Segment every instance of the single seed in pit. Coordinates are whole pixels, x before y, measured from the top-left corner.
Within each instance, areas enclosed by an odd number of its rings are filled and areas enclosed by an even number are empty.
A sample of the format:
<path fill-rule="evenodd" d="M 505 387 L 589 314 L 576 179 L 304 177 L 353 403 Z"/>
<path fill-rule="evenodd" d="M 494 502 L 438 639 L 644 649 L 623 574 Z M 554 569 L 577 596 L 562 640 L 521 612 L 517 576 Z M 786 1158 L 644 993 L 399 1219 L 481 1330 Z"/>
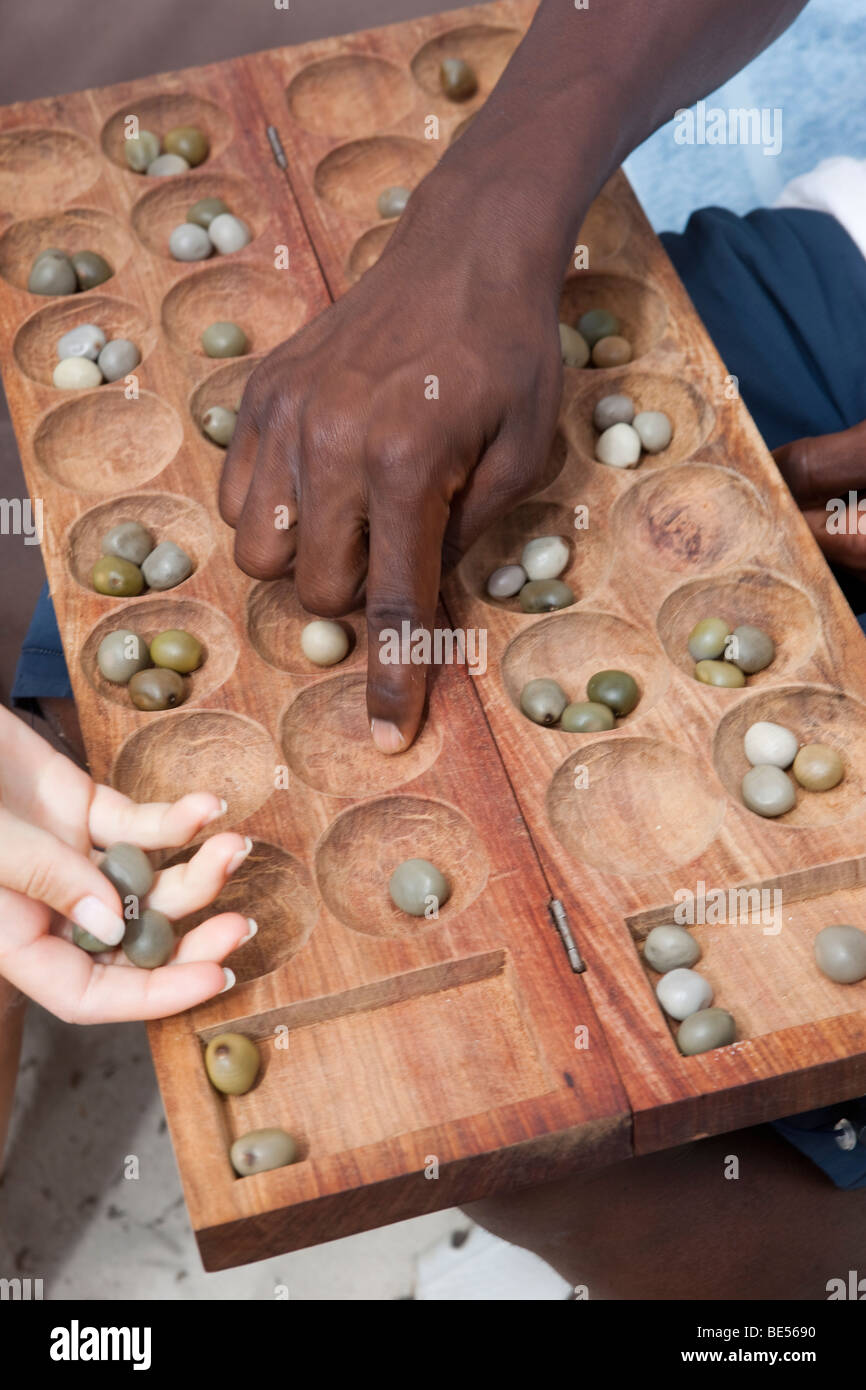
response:
<path fill-rule="evenodd" d="M 450 896 L 451 889 L 447 879 L 437 867 L 427 860 L 418 857 L 402 862 L 393 872 L 389 881 L 389 892 L 393 902 L 402 911 L 415 917 L 425 917 L 445 904 Z"/>
<path fill-rule="evenodd" d="M 97 666 L 104 679 L 114 684 L 126 685 L 136 673 L 147 668 L 150 662 L 147 645 L 139 636 L 129 629 L 118 629 L 105 636 L 100 643 L 97 652 Z"/>
<path fill-rule="evenodd" d="M 52 380 L 55 387 L 62 390 L 79 390 L 95 388 L 103 383 L 103 375 L 97 363 L 84 356 L 66 358 L 56 364 L 52 374 Z"/>
<path fill-rule="evenodd" d="M 215 197 L 209 197 L 198 200 L 189 210 L 186 217 L 186 221 L 197 225 L 207 230 L 214 218 L 222 214 L 231 212 L 228 206 L 222 199 Z"/>
<path fill-rule="evenodd" d="M 155 636 L 150 645 L 150 658 L 155 666 L 168 669 L 179 674 L 189 674 L 201 665 L 203 653 L 201 645 L 197 639 L 186 631 L 175 629 L 168 629 Z"/>
<path fill-rule="evenodd" d="M 591 348 L 601 339 L 618 334 L 621 326 L 620 321 L 616 316 L 604 309 L 592 309 L 582 315 L 577 326 L 578 330 Z"/>
<path fill-rule="evenodd" d="M 252 1087 L 259 1073 L 261 1062 L 259 1050 L 251 1039 L 240 1033 L 228 1032 L 216 1036 L 208 1042 L 205 1052 L 205 1066 L 209 1079 L 215 1088 L 225 1094 L 238 1095 L 247 1093 Z"/>
<path fill-rule="evenodd" d="M 586 701 L 568 704 L 561 716 L 560 726 L 564 732 L 591 732 L 606 731 L 615 727 L 615 716 L 610 707 L 599 702 Z"/>
<path fill-rule="evenodd" d="M 130 169 L 137 173 L 143 174 L 160 154 L 161 144 L 159 137 L 152 132 L 145 130 L 139 130 L 139 136 L 124 140 L 124 154 L 126 162 Z"/>
<path fill-rule="evenodd" d="M 521 555 L 521 565 L 530 581 L 552 579 L 557 578 L 567 567 L 570 557 L 569 547 L 561 536 L 545 536 L 533 539 L 526 544 Z"/>
<path fill-rule="evenodd" d="M 170 234 L 168 245 L 171 256 L 176 260 L 184 262 L 200 261 L 212 256 L 214 245 L 207 230 L 186 220 L 174 228 Z"/>
<path fill-rule="evenodd" d="M 547 678 L 536 678 L 528 682 L 522 689 L 519 702 L 522 712 L 535 723 L 544 726 L 553 726 L 558 722 L 569 702 L 566 694 L 555 680 Z"/>
<path fill-rule="evenodd" d="M 96 562 L 91 573 L 93 587 L 97 592 L 114 597 L 134 597 L 141 593 L 144 587 L 144 578 L 138 566 L 117 556 L 104 555 Z"/>
<path fill-rule="evenodd" d="M 209 151 L 209 141 L 204 132 L 195 126 L 179 126 L 171 130 L 164 136 L 163 145 L 166 152 L 183 158 L 189 166 L 195 167 L 200 164 L 207 158 Z"/>
<path fill-rule="evenodd" d="M 188 171 L 190 167 L 189 162 L 181 156 L 173 153 L 162 153 L 148 165 L 146 172 L 149 177 L 162 177 L 173 176 Z"/>
<path fill-rule="evenodd" d="M 62 251 L 49 250 L 37 256 L 31 269 L 26 288 L 32 293 L 49 296 L 74 294 L 78 289 L 78 281 L 72 260 Z"/>
<path fill-rule="evenodd" d="M 447 57 L 440 62 L 439 73 L 440 84 L 444 93 L 450 100 L 463 101 L 470 99 L 478 91 L 478 82 L 476 74 L 468 62 L 461 58 Z"/>
<path fill-rule="evenodd" d="M 639 435 L 643 449 L 648 453 L 655 454 L 665 450 L 670 444 L 673 432 L 669 417 L 664 412 L 656 411 L 643 411 L 634 416 L 633 426 Z"/>
<path fill-rule="evenodd" d="M 530 581 L 524 585 L 519 594 L 520 605 L 524 612 L 531 613 L 552 612 L 572 605 L 575 601 L 575 594 L 568 585 L 558 579 Z"/>
<path fill-rule="evenodd" d="M 593 414 L 593 423 L 597 431 L 602 433 L 616 424 L 624 423 L 631 425 L 635 416 L 635 409 L 633 399 L 624 394 L 611 394 L 600 399 L 595 406 Z"/>
<path fill-rule="evenodd" d="M 771 765 L 784 769 L 790 766 L 797 756 L 798 741 L 793 732 L 785 727 L 770 721 L 758 721 L 748 728 L 744 737 L 744 751 L 747 759 L 752 766 Z"/>
<path fill-rule="evenodd" d="M 565 365 L 578 369 L 585 367 L 590 359 L 590 347 L 580 332 L 566 323 L 559 322 L 560 347 L 562 360 Z"/>
<path fill-rule="evenodd" d="M 702 683 L 719 688 L 742 688 L 746 683 L 745 675 L 739 667 L 730 662 L 704 659 L 697 662 L 694 671 L 695 679 Z"/>
<path fill-rule="evenodd" d="M 240 356 L 247 352 L 248 342 L 246 335 L 238 325 L 229 321 L 217 321 L 207 327 L 200 338 L 204 352 L 211 357 L 222 358 Z"/>
<path fill-rule="evenodd" d="M 216 405 L 209 408 L 202 417 L 202 429 L 205 435 L 216 444 L 222 447 L 227 447 L 233 436 L 237 420 L 237 411 L 224 406 Z"/>
<path fill-rule="evenodd" d="M 656 987 L 656 995 L 660 1004 L 668 1015 L 678 1021 L 682 1021 L 691 1015 L 707 1008 L 712 1003 L 713 991 L 708 981 L 694 970 L 688 968 L 676 967 L 663 974 Z"/>
<path fill-rule="evenodd" d="M 735 628 L 726 646 L 726 658 L 748 674 L 754 674 L 768 667 L 775 657 L 775 645 L 772 638 L 763 630 L 750 624 L 744 624 Z"/>
<path fill-rule="evenodd" d="M 597 460 L 609 466 L 621 468 L 631 468 L 638 464 L 641 454 L 641 441 L 633 426 L 621 421 L 611 426 L 600 435 L 595 444 L 595 456 Z"/>
<path fill-rule="evenodd" d="M 104 535 L 101 546 L 102 554 L 121 558 L 136 565 L 140 566 L 154 548 L 153 538 L 143 525 L 136 521 L 124 521 L 116 524 Z"/>
<path fill-rule="evenodd" d="M 807 744 L 800 749 L 793 762 L 792 772 L 797 781 L 807 790 L 817 792 L 829 790 L 838 785 L 844 776 L 844 767 L 842 759 L 838 752 L 830 746 L 819 744 Z"/>
<path fill-rule="evenodd" d="M 591 358 L 593 365 L 600 368 L 610 368 L 624 365 L 632 360 L 632 346 L 628 340 L 618 335 L 611 335 L 597 340 L 592 349 Z"/>
<path fill-rule="evenodd" d="M 828 978 L 839 983 L 856 983 L 866 978 L 866 932 L 852 925 L 833 924 L 824 928 L 816 934 L 814 946 L 815 958 L 819 968 Z"/>
<path fill-rule="evenodd" d="M 685 1055 L 695 1055 L 733 1043 L 736 1036 L 736 1024 L 731 1014 L 723 1009 L 714 1007 L 701 1010 L 692 1014 L 682 1022 L 677 1032 L 677 1043 L 681 1053 Z"/>
<path fill-rule="evenodd" d="M 747 808 L 766 818 L 775 818 L 788 812 L 796 804 L 796 793 L 794 784 L 791 779 L 781 768 L 770 765 L 759 764 L 751 768 L 743 777 L 741 787 L 743 801 Z"/>
<path fill-rule="evenodd" d="M 123 952 L 133 965 L 145 969 L 156 969 L 167 963 L 173 952 L 176 938 L 170 920 L 162 913 L 151 908 L 147 908 L 128 921 L 122 944 Z"/>
<path fill-rule="evenodd" d="M 636 707 L 640 697 L 640 691 L 636 681 L 630 674 L 618 669 L 608 669 L 595 673 L 589 680 L 587 686 L 587 696 L 590 701 L 607 705 L 619 717 L 624 717 Z"/>
<path fill-rule="evenodd" d="M 193 572 L 193 563 L 188 554 L 173 541 L 164 541 L 155 547 L 148 555 L 142 565 L 142 573 L 146 582 L 151 589 L 158 591 L 168 590 L 182 583 Z"/>
<path fill-rule="evenodd" d="M 113 276 L 113 269 L 101 255 L 93 251 L 85 250 L 73 253 L 71 259 L 76 275 L 79 288 L 83 292 L 95 287 L 103 283 Z"/>
<path fill-rule="evenodd" d="M 252 239 L 252 233 L 247 223 L 230 213 L 220 213 L 211 220 L 206 234 L 219 254 L 226 255 L 233 254 L 248 245 Z"/>
<path fill-rule="evenodd" d="M 696 662 L 707 659 L 717 659 L 723 655 L 727 639 L 731 631 L 729 624 L 723 619 L 716 617 L 710 617 L 699 620 L 692 629 L 688 638 L 688 652 Z"/>
<path fill-rule="evenodd" d="M 135 707 L 144 711 L 156 711 L 174 708 L 183 703 L 186 697 L 186 688 L 182 678 L 177 672 L 167 669 L 144 669 L 132 676 L 128 684 L 130 699 Z"/>
<path fill-rule="evenodd" d="M 303 653 L 308 660 L 319 666 L 331 666 L 338 663 L 344 659 L 349 649 L 349 639 L 343 627 L 337 622 L 329 620 L 313 620 L 305 625 L 301 634 L 301 646 Z"/>
<path fill-rule="evenodd" d="M 148 857 L 140 847 L 124 842 L 118 842 L 108 847 L 98 866 L 99 870 L 112 884 L 123 901 L 130 896 L 141 900 L 150 892 L 154 881 L 154 872 Z"/>
<path fill-rule="evenodd" d="M 387 220 L 397 218 L 402 215 L 408 203 L 412 191 L 404 186 L 391 186 L 382 190 L 377 199 L 377 210 L 380 218 Z"/>
<path fill-rule="evenodd" d="M 100 352 L 97 362 L 106 381 L 112 382 L 122 379 L 135 369 L 142 359 L 138 346 L 129 339 L 111 339 Z"/>
<path fill-rule="evenodd" d="M 99 326 L 88 323 L 82 323 L 65 333 L 57 342 L 57 356 L 60 361 L 70 358 L 85 358 L 95 362 L 106 342 L 106 335 Z"/>
<path fill-rule="evenodd" d="M 491 573 L 487 580 L 486 591 L 490 597 L 501 599 L 513 597 L 520 592 L 527 582 L 528 576 L 521 565 L 514 564 L 500 567 Z"/>
<path fill-rule="evenodd" d="M 298 1157 L 298 1146 L 292 1136 L 282 1129 L 272 1128 L 251 1131 L 234 1141 L 230 1150 L 230 1162 L 240 1177 L 271 1170 L 294 1163 Z"/>
<path fill-rule="evenodd" d="M 644 943 L 643 957 L 647 964 L 658 973 L 663 974 L 675 969 L 693 967 L 701 957 L 701 948 L 698 942 L 684 927 L 674 924 L 665 924 L 654 927 L 648 934 Z"/>

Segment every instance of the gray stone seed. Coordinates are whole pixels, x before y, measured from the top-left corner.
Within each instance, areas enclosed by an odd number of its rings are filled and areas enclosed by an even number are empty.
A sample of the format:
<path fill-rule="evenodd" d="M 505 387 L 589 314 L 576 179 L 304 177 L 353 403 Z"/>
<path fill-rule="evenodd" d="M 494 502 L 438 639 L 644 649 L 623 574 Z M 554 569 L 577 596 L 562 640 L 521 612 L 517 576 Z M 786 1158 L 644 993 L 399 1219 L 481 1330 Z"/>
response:
<path fill-rule="evenodd" d="M 775 645 L 772 638 L 763 630 L 751 624 L 742 624 L 735 628 L 726 648 L 726 657 L 747 674 L 754 674 L 768 667 L 775 657 Z"/>
<path fill-rule="evenodd" d="M 192 573 L 193 563 L 188 554 L 172 541 L 163 541 L 153 549 L 142 564 L 142 573 L 147 584 L 153 590 L 166 590 L 175 587 L 184 581 Z"/>
<path fill-rule="evenodd" d="M 169 250 L 172 257 L 178 261 L 187 262 L 201 261 L 211 256 L 214 246 L 208 231 L 196 224 L 186 221 L 173 229 L 169 237 Z"/>
<path fill-rule="evenodd" d="M 536 678 L 528 682 L 523 688 L 520 695 L 520 708 L 527 717 L 539 725 L 552 726 L 558 722 L 569 702 L 566 694 L 555 680 L 548 678 Z"/>
<path fill-rule="evenodd" d="M 216 405 L 209 408 L 202 418 L 202 429 L 205 435 L 215 443 L 223 447 L 227 447 L 233 436 L 237 420 L 237 411 L 227 407 Z"/>
<path fill-rule="evenodd" d="M 712 1007 L 693 1013 L 682 1022 L 677 1032 L 677 1041 L 680 1051 L 685 1055 L 694 1055 L 733 1043 L 736 1036 L 736 1024 L 731 1014 L 725 1010 L 717 1007 Z"/>
<path fill-rule="evenodd" d="M 643 953 L 645 962 L 654 970 L 662 974 L 674 969 L 693 967 L 701 957 L 701 948 L 696 939 L 684 927 L 674 924 L 664 924 L 652 928 L 645 940 Z"/>
<path fill-rule="evenodd" d="M 403 862 L 394 870 L 389 881 L 389 892 L 393 902 L 402 911 L 417 917 L 425 917 L 428 909 L 438 910 L 450 897 L 450 887 L 446 878 L 437 867 L 427 860 L 418 857 Z"/>
<path fill-rule="evenodd" d="M 381 219 L 392 219 L 401 216 L 409 200 L 411 190 L 403 186 L 392 186 L 384 189 L 379 195 L 377 201 L 377 210 Z"/>
<path fill-rule="evenodd" d="M 78 278 L 71 258 L 61 251 L 48 251 L 40 255 L 35 259 L 28 279 L 27 288 L 32 293 L 49 296 L 70 294 L 78 291 Z"/>
<path fill-rule="evenodd" d="M 552 612 L 572 605 L 575 601 L 575 595 L 572 589 L 562 581 L 557 579 L 529 581 L 520 591 L 519 599 L 522 610 L 528 613 Z"/>
<path fill-rule="evenodd" d="M 252 233 L 246 222 L 230 213 L 220 213 L 211 220 L 206 233 L 216 250 L 223 255 L 233 254 L 248 245 L 252 239 Z"/>
<path fill-rule="evenodd" d="M 123 842 L 118 842 L 107 849 L 98 867 L 114 886 L 123 901 L 126 897 L 144 898 L 151 888 L 154 880 L 154 872 L 147 856 L 139 847 Z"/>
<path fill-rule="evenodd" d="M 123 521 L 114 525 L 103 537 L 101 551 L 103 555 L 115 556 L 140 566 L 154 548 L 153 538 L 143 525 L 136 521 Z"/>
<path fill-rule="evenodd" d="M 221 358 L 240 356 L 247 352 L 248 342 L 246 335 L 238 325 L 230 321 L 216 321 L 208 326 L 202 334 L 201 341 L 204 352 L 210 357 Z"/>
<path fill-rule="evenodd" d="M 141 360 L 140 350 L 131 340 L 119 338 L 108 341 L 99 354 L 98 364 L 106 381 L 113 382 L 123 378 L 134 370 Z"/>
<path fill-rule="evenodd" d="M 632 398 L 624 394 L 612 394 L 602 398 L 597 402 L 593 414 L 593 423 L 597 431 L 602 433 L 616 424 L 623 423 L 631 425 L 635 416 L 635 408 Z"/>
<path fill-rule="evenodd" d="M 135 173 L 144 173 L 160 154 L 161 143 L 159 137 L 152 132 L 140 129 L 137 137 L 133 137 L 124 140 L 124 153 L 127 164 Z"/>
<path fill-rule="evenodd" d="M 100 352 L 106 343 L 106 336 L 102 329 L 93 324 L 83 322 L 61 336 L 57 343 L 57 354 L 58 360 L 81 357 L 96 362 Z"/>
<path fill-rule="evenodd" d="M 155 969 L 165 964 L 172 954 L 175 944 L 175 937 L 171 922 L 162 912 L 146 907 L 139 914 L 128 921 L 122 943 L 124 953 L 134 966 L 145 969 Z"/>
<path fill-rule="evenodd" d="M 833 924 L 822 929 L 816 936 L 814 944 L 815 958 L 819 968 L 829 979 L 840 983 L 856 983 L 866 978 L 866 932 L 852 925 Z"/>
<path fill-rule="evenodd" d="M 514 564 L 500 567 L 491 573 L 486 583 L 486 591 L 489 596 L 494 598 L 503 599 L 512 597 L 519 593 L 526 583 L 528 578 L 525 571 L 521 565 Z"/>
<path fill-rule="evenodd" d="M 793 781 L 781 768 L 771 765 L 760 764 L 753 767 L 743 777 L 741 787 L 744 804 L 755 813 L 768 818 L 778 817 L 792 809 L 796 802 L 796 791 Z"/>
<path fill-rule="evenodd" d="M 97 652 L 97 667 L 104 678 L 114 684 L 127 684 L 134 674 L 150 666 L 149 652 L 147 643 L 131 630 L 123 628 L 107 634 L 100 643 Z"/>

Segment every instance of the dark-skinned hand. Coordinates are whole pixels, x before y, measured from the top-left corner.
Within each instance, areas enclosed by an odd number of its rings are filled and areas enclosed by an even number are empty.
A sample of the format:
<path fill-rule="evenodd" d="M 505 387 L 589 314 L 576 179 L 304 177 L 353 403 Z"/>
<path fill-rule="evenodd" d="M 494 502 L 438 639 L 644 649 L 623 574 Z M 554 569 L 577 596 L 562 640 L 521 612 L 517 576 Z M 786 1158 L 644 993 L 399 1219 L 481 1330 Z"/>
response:
<path fill-rule="evenodd" d="M 846 430 L 821 436 L 798 439 L 774 451 L 774 457 L 816 540 L 828 561 L 866 579 L 866 504 L 862 513 L 850 505 L 849 493 L 861 489 L 866 499 L 866 420 Z M 838 506 L 828 509 L 827 503 L 838 499 L 845 505 L 846 513 L 840 522 Z"/>

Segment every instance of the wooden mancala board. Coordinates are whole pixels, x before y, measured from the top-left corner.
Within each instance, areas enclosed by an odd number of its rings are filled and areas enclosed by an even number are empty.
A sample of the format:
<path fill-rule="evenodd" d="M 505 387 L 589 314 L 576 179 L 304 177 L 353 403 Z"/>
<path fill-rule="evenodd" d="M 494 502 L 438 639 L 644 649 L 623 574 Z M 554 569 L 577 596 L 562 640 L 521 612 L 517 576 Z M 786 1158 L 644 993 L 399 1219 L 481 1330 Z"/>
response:
<path fill-rule="evenodd" d="M 815 930 L 835 920 L 866 924 L 866 645 L 677 278 L 621 174 L 597 198 L 581 234 L 590 265 L 565 281 L 562 318 L 603 306 L 620 316 L 636 357 L 626 369 L 566 371 L 554 483 L 485 535 L 446 584 L 440 623 L 487 632 L 488 670 L 436 669 L 424 731 L 409 753 L 388 761 L 372 750 L 364 708 L 364 615 L 350 616 L 354 648 L 339 668 L 317 670 L 299 652 L 303 613 L 288 581 L 253 583 L 238 570 L 215 502 L 222 452 L 200 433 L 201 414 L 212 403 L 236 404 L 252 365 L 372 265 L 389 235 L 374 207 L 382 186 L 416 183 L 497 80 L 533 9 L 507 2 L 0 111 L 0 362 L 30 490 L 44 500 L 45 558 L 94 775 L 141 799 L 165 799 L 200 786 L 227 797 L 225 825 L 253 837 L 255 850 L 217 904 L 257 917 L 260 933 L 232 958 L 237 987 L 189 1014 L 150 1025 L 152 1049 L 191 1217 L 206 1268 L 217 1269 L 849 1096 L 866 1088 L 866 985 L 836 986 L 818 973 L 811 955 Z M 651 925 L 671 919 L 678 898 L 749 884 L 782 893 L 775 922 L 694 925 L 716 1001 L 737 1018 L 737 1042 L 699 1057 L 681 1057 L 639 950 Z M 847 776 L 833 792 L 807 795 L 779 822 L 762 821 L 740 803 L 743 730 L 764 718 L 840 748 Z M 186 704 L 166 714 L 140 713 L 95 670 L 98 641 L 118 625 L 150 635 L 168 626 L 189 628 L 207 648 Z M 191 551 L 196 572 L 177 590 L 127 601 L 98 596 L 87 582 L 105 529 L 130 516 Z M 516 707 L 526 680 L 551 675 L 578 699 L 591 672 L 611 665 L 632 671 L 642 688 L 639 706 L 609 734 L 574 736 L 533 726 Z M 571 537 L 573 608 L 538 618 L 484 597 L 485 577 L 537 534 Z M 739 692 L 703 687 L 692 678 L 685 637 L 701 615 L 766 626 L 777 642 L 777 660 Z M 138 400 L 121 383 L 74 395 L 51 385 L 57 338 L 83 320 L 142 346 Z M 621 389 L 674 420 L 671 447 L 625 473 L 594 462 L 591 411 L 599 396 Z M 153 131 L 193 122 L 209 132 L 212 155 L 195 171 L 159 182 L 128 172 L 122 155 L 122 119 L 131 112 Z M 256 233 L 245 251 L 189 267 L 167 256 L 167 235 L 200 196 L 221 195 Z M 34 254 L 49 245 L 100 250 L 116 269 L 107 283 L 83 295 L 43 300 L 24 288 Z M 229 1025 L 260 1042 L 263 1076 L 245 1097 L 218 1096 L 203 1071 L 203 1045 Z M 454 893 L 435 921 L 408 920 L 391 905 L 385 886 L 396 863 L 428 856 L 448 874 Z M 234 1137 L 275 1124 L 299 1136 L 302 1160 L 291 1167 L 238 1179 L 227 1158 Z M 457 108 L 436 91 L 436 66 L 442 55 L 466 56 L 481 76 L 478 96 Z M 201 329 L 228 317 L 251 338 L 251 355 L 218 364 L 200 352 Z M 551 896 L 561 901 L 585 969 L 576 974 L 547 910 Z M 440 116 L 440 144 L 423 139 L 427 114 Z M 271 125 L 288 165 L 283 175 L 265 133 Z M 289 247 L 289 270 L 275 269 L 274 247 Z"/>

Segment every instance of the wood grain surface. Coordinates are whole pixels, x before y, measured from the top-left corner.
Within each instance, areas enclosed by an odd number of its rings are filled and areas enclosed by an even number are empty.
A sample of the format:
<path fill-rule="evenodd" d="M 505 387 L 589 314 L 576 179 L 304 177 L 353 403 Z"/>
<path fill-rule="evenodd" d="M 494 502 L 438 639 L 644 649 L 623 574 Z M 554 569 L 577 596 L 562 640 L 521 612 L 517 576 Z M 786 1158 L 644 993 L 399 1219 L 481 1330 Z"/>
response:
<path fill-rule="evenodd" d="M 364 615 L 350 615 L 351 654 L 325 674 L 299 654 L 303 613 L 289 581 L 255 584 L 238 571 L 215 502 L 222 452 L 200 433 L 201 414 L 212 403 L 236 404 L 254 361 L 346 289 L 381 252 L 391 227 L 377 218 L 376 196 L 388 184 L 416 184 L 492 88 L 534 6 L 502 2 L 111 88 L 0 109 L 0 362 L 30 489 L 44 501 L 44 555 L 94 774 L 139 798 L 167 798 L 200 785 L 227 797 L 225 824 L 253 837 L 255 850 L 219 902 L 257 917 L 260 933 L 232 959 L 239 985 L 201 1009 L 150 1026 L 151 1045 L 193 1226 L 207 1269 L 231 1265 L 852 1095 L 866 1089 L 866 986 L 832 985 L 813 966 L 810 941 L 821 924 L 865 920 L 866 650 L 857 626 L 664 253 L 620 173 L 595 201 L 581 234 L 590 264 L 564 283 L 561 318 L 574 324 L 586 307 L 608 307 L 620 316 L 636 355 L 625 369 L 566 371 L 554 483 L 486 534 L 445 585 L 440 623 L 487 632 L 488 670 L 436 669 L 424 731 L 406 756 L 384 760 L 371 747 L 364 708 Z M 740 885 L 765 887 L 776 914 L 769 922 L 698 922 L 703 971 L 739 1025 L 735 1044 L 697 1057 L 681 1057 L 639 950 L 651 925 L 671 918 L 680 897 Z M 833 793 L 807 795 L 779 822 L 762 821 L 741 805 L 742 731 L 756 718 L 771 718 L 841 749 L 847 776 Z M 139 713 L 94 667 L 99 638 L 114 627 L 187 627 L 206 644 L 185 705 L 164 715 Z M 177 590 L 124 602 L 95 594 L 87 581 L 103 533 L 116 520 L 134 517 L 190 549 L 197 569 Z M 531 725 L 515 703 L 526 679 L 553 675 L 576 700 L 595 669 L 627 668 L 642 688 L 639 706 L 609 734 L 576 736 Z M 695 619 L 710 613 L 767 627 L 778 645 L 776 661 L 738 692 L 706 688 L 693 680 L 684 641 Z M 485 578 L 536 534 L 568 537 L 575 606 L 540 618 L 485 598 Z M 72 324 L 91 319 L 143 347 L 137 401 L 120 384 L 72 395 L 50 384 L 56 339 Z M 593 404 L 619 388 L 674 421 L 670 449 L 625 473 L 594 462 Z M 156 131 L 190 121 L 209 131 L 212 155 L 197 171 L 157 183 L 122 166 L 122 117 L 131 112 Z M 198 196 L 222 195 L 256 232 L 245 251 L 189 267 L 167 257 L 167 234 Z M 117 273 L 82 296 L 42 300 L 24 289 L 32 257 L 47 245 L 102 250 Z M 436 922 L 408 921 L 391 906 L 385 886 L 395 864 L 415 854 L 435 859 L 455 889 Z M 247 1097 L 225 1099 L 208 1084 L 202 1045 L 229 1024 L 258 1041 L 263 1076 Z M 300 1163 L 239 1180 L 227 1161 L 230 1142 L 248 1129 L 278 1124 L 298 1135 Z M 202 327 L 216 318 L 237 318 L 252 340 L 250 356 L 214 364 L 197 347 Z M 479 95 L 458 107 L 435 89 L 438 59 L 464 55 L 480 75 Z M 587 969 L 574 975 L 547 913 L 551 895 L 563 901 Z M 282 174 L 264 133 L 275 126 L 289 166 Z M 274 268 L 277 247 L 289 248 L 289 271 Z M 439 118 L 439 142 L 425 139 L 430 114 Z"/>

